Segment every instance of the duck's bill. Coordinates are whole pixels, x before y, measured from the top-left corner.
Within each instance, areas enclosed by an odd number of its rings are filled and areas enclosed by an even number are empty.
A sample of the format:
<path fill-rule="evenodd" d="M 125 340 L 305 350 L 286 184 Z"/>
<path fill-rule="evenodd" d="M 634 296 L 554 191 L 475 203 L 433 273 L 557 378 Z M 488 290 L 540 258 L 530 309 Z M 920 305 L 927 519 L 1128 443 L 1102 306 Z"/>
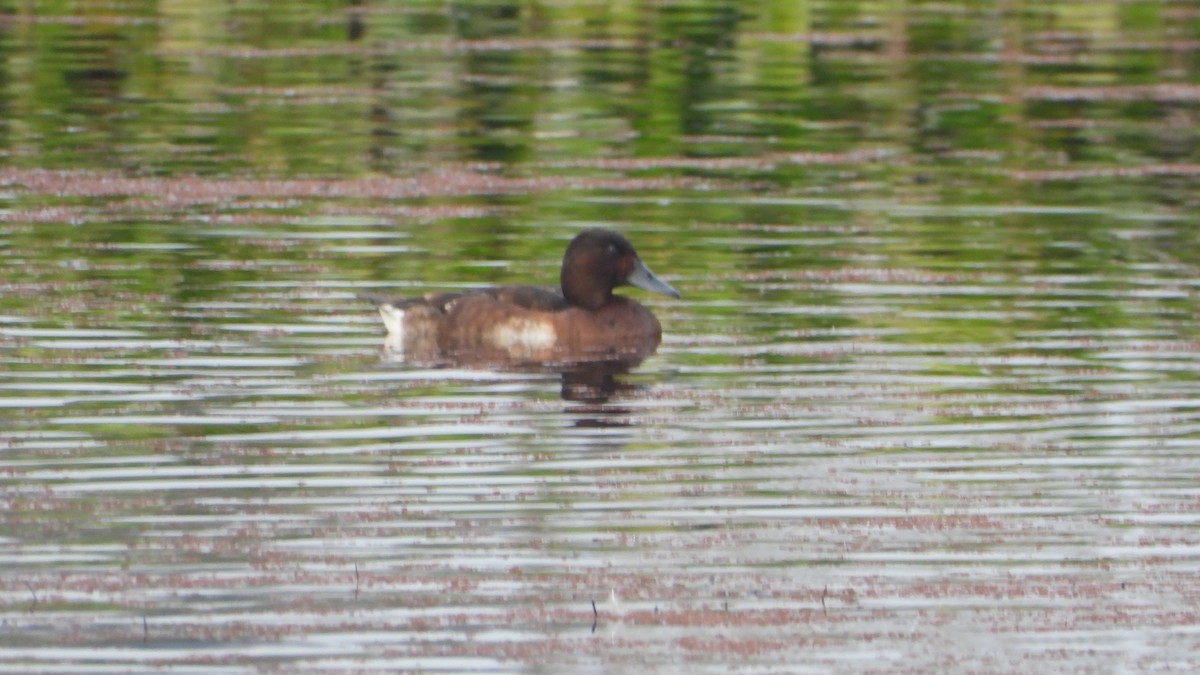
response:
<path fill-rule="evenodd" d="M 655 275 L 647 266 L 639 260 L 635 260 L 633 270 L 626 280 L 628 284 L 650 292 L 658 293 L 678 298 L 682 296 L 678 291 Z"/>

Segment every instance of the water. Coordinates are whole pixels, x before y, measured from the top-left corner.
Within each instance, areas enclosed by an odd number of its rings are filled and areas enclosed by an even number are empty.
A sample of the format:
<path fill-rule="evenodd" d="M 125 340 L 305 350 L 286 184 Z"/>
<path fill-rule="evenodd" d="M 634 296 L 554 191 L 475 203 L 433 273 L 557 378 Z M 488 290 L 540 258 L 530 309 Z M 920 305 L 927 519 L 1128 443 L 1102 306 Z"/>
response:
<path fill-rule="evenodd" d="M 1196 97 L 1198 16 L 1188 3 L 1048 3 L 1026 6 L 751 3 L 551 4 L 111 3 L 79 15 L 15 12 L 2 23 L 0 235 L 0 669 L 15 672 L 198 672 L 348 670 L 609 672 L 1114 671 L 1196 668 L 1200 500 Z M 554 281 L 565 242 L 591 225 L 625 231 L 649 265 L 685 295 L 681 301 L 628 291 L 658 314 L 666 335 L 657 355 L 614 381 L 565 379 L 558 373 L 415 368 L 382 359 L 378 316 L 353 296 L 369 289 L 408 292 Z"/>

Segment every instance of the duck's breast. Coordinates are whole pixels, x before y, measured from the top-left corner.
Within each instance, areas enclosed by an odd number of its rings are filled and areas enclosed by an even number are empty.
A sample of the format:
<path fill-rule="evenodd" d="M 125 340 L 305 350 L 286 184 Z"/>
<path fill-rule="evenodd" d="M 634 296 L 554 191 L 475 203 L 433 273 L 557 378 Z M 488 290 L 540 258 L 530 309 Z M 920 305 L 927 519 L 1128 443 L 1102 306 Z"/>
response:
<path fill-rule="evenodd" d="M 661 341 L 661 325 L 654 315 L 637 301 L 615 295 L 612 300 L 599 310 L 591 311 L 573 307 L 563 311 L 556 318 L 559 348 L 568 355 L 567 360 L 580 361 L 639 360 L 654 353 Z"/>

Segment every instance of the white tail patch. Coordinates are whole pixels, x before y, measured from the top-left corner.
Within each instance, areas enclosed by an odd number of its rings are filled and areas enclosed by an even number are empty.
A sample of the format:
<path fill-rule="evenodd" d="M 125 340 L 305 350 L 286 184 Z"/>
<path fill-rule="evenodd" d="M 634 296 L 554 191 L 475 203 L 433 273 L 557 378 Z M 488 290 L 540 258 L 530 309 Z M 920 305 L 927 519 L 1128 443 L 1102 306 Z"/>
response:
<path fill-rule="evenodd" d="M 388 333 L 384 345 L 386 351 L 396 354 L 404 354 L 404 322 L 405 310 L 398 308 L 391 304 L 381 304 L 378 309 L 384 325 Z"/>
<path fill-rule="evenodd" d="M 556 346 L 557 334 L 552 324 L 542 321 L 518 318 L 512 318 L 500 324 L 491 330 L 489 337 L 493 345 L 508 352 L 512 357 L 535 357 L 539 351 L 552 349 Z"/>

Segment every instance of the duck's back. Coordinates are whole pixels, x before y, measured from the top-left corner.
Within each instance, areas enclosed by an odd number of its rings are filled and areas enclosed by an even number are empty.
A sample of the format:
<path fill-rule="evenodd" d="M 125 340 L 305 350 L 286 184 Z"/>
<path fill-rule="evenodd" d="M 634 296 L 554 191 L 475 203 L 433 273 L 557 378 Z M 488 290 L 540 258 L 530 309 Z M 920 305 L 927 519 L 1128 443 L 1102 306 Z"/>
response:
<path fill-rule="evenodd" d="M 409 361 L 421 363 L 453 363 L 465 365 L 512 365 L 577 363 L 588 361 L 637 361 L 654 352 L 661 339 L 661 326 L 651 312 L 635 301 L 618 295 L 598 310 L 586 310 L 569 304 L 558 289 L 527 286 L 508 286 L 474 291 L 434 294 L 423 297 L 390 300 L 374 297 L 389 332 L 387 347 Z"/>

